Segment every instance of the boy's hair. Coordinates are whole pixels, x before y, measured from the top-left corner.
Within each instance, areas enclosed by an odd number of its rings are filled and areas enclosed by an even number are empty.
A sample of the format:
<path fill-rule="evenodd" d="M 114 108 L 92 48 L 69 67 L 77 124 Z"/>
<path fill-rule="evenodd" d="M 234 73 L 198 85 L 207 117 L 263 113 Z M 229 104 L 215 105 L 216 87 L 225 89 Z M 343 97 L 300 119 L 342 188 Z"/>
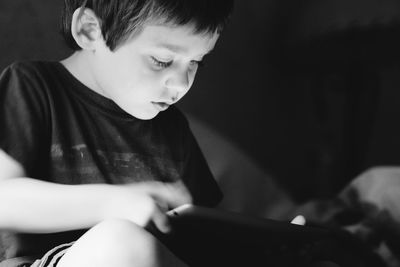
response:
<path fill-rule="evenodd" d="M 69 47 L 76 51 L 81 49 L 76 43 L 71 33 L 71 27 L 72 15 L 77 8 L 84 7 L 92 9 L 100 21 L 102 34 L 108 47 L 112 50 L 114 50 L 125 41 L 140 31 L 142 27 L 145 23 L 150 21 L 164 23 L 174 25 L 180 25 L 193 24 L 195 33 L 212 33 L 216 31 L 221 31 L 225 25 L 233 8 L 233 0 L 64 0 L 61 31 Z"/>

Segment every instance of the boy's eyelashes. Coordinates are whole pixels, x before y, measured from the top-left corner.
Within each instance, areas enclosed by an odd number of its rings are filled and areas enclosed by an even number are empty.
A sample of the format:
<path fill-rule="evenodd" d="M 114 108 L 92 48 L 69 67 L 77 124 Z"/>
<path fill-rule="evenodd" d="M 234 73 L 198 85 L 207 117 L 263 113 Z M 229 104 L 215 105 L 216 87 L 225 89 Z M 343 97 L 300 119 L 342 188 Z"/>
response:
<path fill-rule="evenodd" d="M 160 60 L 153 56 L 151 56 L 152 63 L 158 68 L 162 69 L 167 68 L 172 65 L 173 61 L 172 60 L 168 61 L 166 61 Z M 191 63 L 191 65 L 196 65 L 203 68 L 204 64 L 203 60 L 192 60 Z"/>
<path fill-rule="evenodd" d="M 171 66 L 173 61 L 165 61 L 159 60 L 156 58 L 152 56 L 150 57 L 154 65 L 158 68 L 166 68 L 170 66 L 170 64 Z"/>

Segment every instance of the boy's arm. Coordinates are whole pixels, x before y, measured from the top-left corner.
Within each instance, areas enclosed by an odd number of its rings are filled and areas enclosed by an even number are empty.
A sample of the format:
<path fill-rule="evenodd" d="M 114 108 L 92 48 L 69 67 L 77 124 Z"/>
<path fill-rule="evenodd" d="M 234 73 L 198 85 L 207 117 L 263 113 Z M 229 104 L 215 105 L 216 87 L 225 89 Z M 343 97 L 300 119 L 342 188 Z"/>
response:
<path fill-rule="evenodd" d="M 175 207 L 192 201 L 185 188 L 178 184 L 170 185 L 155 182 L 126 185 L 91 184 L 87 185 L 65 185 L 46 182 L 30 178 L 23 178 L 25 173 L 21 165 L 5 153 L 0 150 L 0 229 L 6 229 L 19 232 L 38 233 L 47 233 L 89 228 L 104 220 L 116 218 L 129 220 L 141 226 L 145 226 L 152 220 L 161 231 L 168 231 L 168 222 L 164 213 L 160 208 L 164 206 Z"/>

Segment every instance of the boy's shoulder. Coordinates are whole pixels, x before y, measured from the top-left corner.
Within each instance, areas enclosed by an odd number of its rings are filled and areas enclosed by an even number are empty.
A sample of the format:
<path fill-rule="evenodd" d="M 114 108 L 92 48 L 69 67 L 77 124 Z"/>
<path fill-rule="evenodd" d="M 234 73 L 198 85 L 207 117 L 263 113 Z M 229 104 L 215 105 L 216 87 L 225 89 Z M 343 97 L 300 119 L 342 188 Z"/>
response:
<path fill-rule="evenodd" d="M 24 60 L 22 61 L 16 61 L 8 65 L 5 69 L 6 70 L 8 70 L 20 72 L 33 72 L 41 69 L 47 66 L 55 64 L 57 62 L 47 61 L 38 61 L 28 60 Z"/>
<path fill-rule="evenodd" d="M 52 76 L 52 70 L 57 64 L 57 62 L 51 61 L 15 61 L 9 65 L 1 72 L 3 76 L 5 75 L 9 75 L 14 78 L 19 79 L 25 79 L 29 80 L 36 79 L 42 79 L 48 76 Z"/>
<path fill-rule="evenodd" d="M 0 92 L 1 97 L 0 101 L 5 101 L 19 103 L 22 107 L 23 103 L 30 107 L 34 106 L 38 107 L 42 110 L 48 110 L 49 102 L 55 96 L 60 96 L 60 91 L 56 85 L 61 84 L 61 77 L 58 73 L 57 67 L 57 62 L 47 61 L 16 61 L 5 68 L 0 75 Z"/>

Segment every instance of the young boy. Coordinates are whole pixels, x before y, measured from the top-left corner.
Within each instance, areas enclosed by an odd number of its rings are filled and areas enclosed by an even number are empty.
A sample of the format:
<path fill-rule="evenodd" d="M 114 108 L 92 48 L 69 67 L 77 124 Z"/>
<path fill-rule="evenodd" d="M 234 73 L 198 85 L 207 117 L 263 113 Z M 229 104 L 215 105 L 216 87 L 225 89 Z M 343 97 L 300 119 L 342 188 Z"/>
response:
<path fill-rule="evenodd" d="M 209 170 L 184 116 L 173 105 L 185 95 L 190 88 L 203 57 L 213 49 L 233 6 L 232 0 L 65 0 L 63 19 L 63 33 L 68 43 L 76 51 L 62 62 L 30 62 L 16 63 L 4 70 L 0 78 L 0 226 L 5 259 L 0 266 L 80 266 L 186 266 L 145 228 L 154 225 L 163 233 L 169 230 L 165 211 L 185 203 L 212 206 L 220 201 L 221 193 Z"/>

